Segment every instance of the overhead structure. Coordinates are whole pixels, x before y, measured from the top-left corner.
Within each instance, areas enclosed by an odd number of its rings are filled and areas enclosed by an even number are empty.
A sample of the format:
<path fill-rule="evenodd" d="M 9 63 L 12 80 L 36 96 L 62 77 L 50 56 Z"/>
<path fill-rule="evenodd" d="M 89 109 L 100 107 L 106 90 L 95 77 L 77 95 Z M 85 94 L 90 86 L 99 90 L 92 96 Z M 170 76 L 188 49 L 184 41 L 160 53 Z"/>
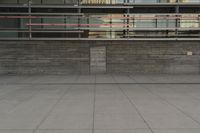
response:
<path fill-rule="evenodd" d="M 138 40 L 142 39 L 153 40 L 186 40 L 191 39 L 200 40 L 200 0 L 55 0 L 34 0 L 30 1 L 22 0 L 0 0 L 0 39 L 3 40 L 57 40 L 62 40 L 85 39 L 83 40 L 98 39 L 105 40 L 109 39 L 113 40 L 117 39 L 122 40 L 128 40 L 132 39 Z"/>

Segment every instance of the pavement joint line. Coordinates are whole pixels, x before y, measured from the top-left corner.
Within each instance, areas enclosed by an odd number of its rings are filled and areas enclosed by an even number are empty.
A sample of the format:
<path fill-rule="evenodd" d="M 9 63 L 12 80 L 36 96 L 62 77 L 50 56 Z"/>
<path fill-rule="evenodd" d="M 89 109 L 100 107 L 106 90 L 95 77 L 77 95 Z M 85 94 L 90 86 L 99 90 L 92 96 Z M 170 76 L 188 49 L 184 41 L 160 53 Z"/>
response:
<path fill-rule="evenodd" d="M 184 114 L 184 115 L 188 117 L 194 121 L 198 124 L 199 124 L 200 127 L 200 121 L 197 120 L 192 116 L 188 113 L 179 108 L 178 106 L 172 103 L 168 100 L 166 98 L 162 97 L 158 94 L 155 93 L 149 89 L 147 90 L 153 93 L 152 94 L 156 95 L 163 99 L 164 100 L 169 104 L 172 106 L 173 106 L 178 110 Z M 167 88 L 171 88 L 170 86 L 166 86 Z M 187 94 L 186 94 L 186 95 L 190 96 Z M 172 89 L 173 89 L 174 88 L 172 88 Z M 196 99 L 196 98 L 195 97 L 195 99 Z"/>
<path fill-rule="evenodd" d="M 160 98 L 160 99 L 173 107 L 181 113 L 192 120 L 200 126 L 200 122 L 192 117 L 192 116 L 178 107 L 174 104 L 170 102 L 165 98 L 164 98 L 158 94 L 155 93 L 148 88 L 144 86 L 139 85 L 141 86 L 141 87 L 145 89 L 152 94 L 157 97 Z M 169 88 L 171 87 L 165 86 L 168 88 Z"/>
<path fill-rule="evenodd" d="M 41 91 L 40 89 L 39 91 L 35 92 L 33 92 L 29 98 L 30 99 L 31 99 Z M 28 100 L 23 101 L 25 100 L 22 101 L 16 104 L 14 108 L 18 107 L 19 106 Z M 24 86 L 23 88 L 19 88 L 13 92 L 10 92 L 9 94 L 6 94 L 8 95 L 11 93 L 14 93 L 24 89 Z M 0 100 L 5 99 L 6 96 L 2 98 L 0 98 Z M 31 87 L 33 87 L 32 84 Z M 27 87 L 27 86 L 26 85 L 26 87 Z M 29 87 L 30 87 L 30 86 L 29 85 Z"/>
<path fill-rule="evenodd" d="M 94 88 L 93 92 L 94 90 L 93 95 L 94 95 L 93 100 L 93 118 L 92 129 L 92 133 L 95 133 L 95 113 L 96 109 L 95 111 L 96 105 L 96 84 L 97 78 L 95 74 L 95 81 Z"/>
<path fill-rule="evenodd" d="M 134 108 L 135 108 L 136 111 L 140 117 L 144 122 L 148 128 L 151 132 L 151 133 L 155 133 L 154 132 L 148 123 L 140 112 L 135 104 L 135 103 L 132 102 L 132 101 L 123 89 L 117 84 L 118 89 L 119 88 L 121 92 L 127 99 L 132 106 Z M 117 83 L 117 81 L 113 76 L 113 78 Z"/>
<path fill-rule="evenodd" d="M 55 108 L 59 102 L 63 99 L 64 96 L 68 94 L 69 90 L 74 86 L 70 86 L 68 87 L 67 88 L 67 89 L 65 93 L 64 92 L 62 96 L 60 96 L 60 97 L 54 105 L 52 105 L 52 107 L 43 118 L 36 127 L 33 131 L 33 133 L 36 133 L 39 128 L 41 125 L 41 124 L 45 122 L 45 121 L 49 116 Z M 78 80 L 78 76 L 77 75 L 76 80 Z"/>

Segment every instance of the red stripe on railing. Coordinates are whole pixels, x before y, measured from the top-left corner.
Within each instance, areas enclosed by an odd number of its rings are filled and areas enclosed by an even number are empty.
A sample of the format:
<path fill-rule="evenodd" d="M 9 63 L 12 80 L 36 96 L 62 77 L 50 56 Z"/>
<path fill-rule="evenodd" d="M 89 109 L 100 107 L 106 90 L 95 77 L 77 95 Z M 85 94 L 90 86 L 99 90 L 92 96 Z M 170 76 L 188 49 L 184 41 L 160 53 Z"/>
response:
<path fill-rule="evenodd" d="M 57 24 L 53 23 L 55 24 L 47 23 L 27 23 L 24 25 L 29 26 L 130 26 L 127 24 Z"/>

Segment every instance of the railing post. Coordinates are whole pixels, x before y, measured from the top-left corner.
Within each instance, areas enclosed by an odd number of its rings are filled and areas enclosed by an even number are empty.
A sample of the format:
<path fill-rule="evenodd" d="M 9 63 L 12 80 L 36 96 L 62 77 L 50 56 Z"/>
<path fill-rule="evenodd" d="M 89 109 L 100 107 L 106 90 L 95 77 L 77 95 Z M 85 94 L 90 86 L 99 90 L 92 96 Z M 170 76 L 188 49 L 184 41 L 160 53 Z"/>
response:
<path fill-rule="evenodd" d="M 28 4 L 28 8 L 29 20 L 29 39 L 33 38 L 32 37 L 32 29 L 31 22 L 32 24 L 31 13 L 31 6 L 32 2 L 33 1 L 29 0 Z"/>
<path fill-rule="evenodd" d="M 127 24 L 126 22 L 127 26 L 126 25 L 127 30 L 126 32 L 127 38 L 129 38 L 130 24 L 130 9 L 128 7 L 127 12 L 127 16 L 126 14 L 127 20 Z"/>
<path fill-rule="evenodd" d="M 80 28 L 81 21 L 81 17 L 82 16 L 78 15 L 78 28 L 79 32 L 80 30 L 81 26 Z M 82 9 L 81 9 L 80 5 L 81 7 L 80 2 L 80 0 L 79 0 L 78 9 L 78 14 L 80 14 Z M 78 33 L 78 38 L 81 38 L 81 33 Z"/>
<path fill-rule="evenodd" d="M 175 13 L 176 12 L 176 37 L 177 39 L 179 34 L 178 32 L 180 31 L 178 29 L 180 26 L 179 22 L 180 24 L 180 19 L 178 18 L 180 15 L 177 15 L 178 13 L 179 14 L 179 4 L 177 4 L 176 7 L 175 11 L 176 9 Z M 177 3 L 179 3 L 179 0 L 177 0 Z"/>

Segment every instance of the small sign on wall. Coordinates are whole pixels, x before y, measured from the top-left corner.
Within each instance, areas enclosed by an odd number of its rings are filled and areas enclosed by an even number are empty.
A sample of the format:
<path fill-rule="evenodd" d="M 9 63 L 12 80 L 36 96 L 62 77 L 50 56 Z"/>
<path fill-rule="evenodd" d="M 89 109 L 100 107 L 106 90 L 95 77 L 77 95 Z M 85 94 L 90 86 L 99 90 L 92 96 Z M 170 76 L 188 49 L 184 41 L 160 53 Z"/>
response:
<path fill-rule="evenodd" d="M 191 51 L 187 51 L 187 55 L 190 56 L 194 55 L 193 54 L 193 52 Z"/>

